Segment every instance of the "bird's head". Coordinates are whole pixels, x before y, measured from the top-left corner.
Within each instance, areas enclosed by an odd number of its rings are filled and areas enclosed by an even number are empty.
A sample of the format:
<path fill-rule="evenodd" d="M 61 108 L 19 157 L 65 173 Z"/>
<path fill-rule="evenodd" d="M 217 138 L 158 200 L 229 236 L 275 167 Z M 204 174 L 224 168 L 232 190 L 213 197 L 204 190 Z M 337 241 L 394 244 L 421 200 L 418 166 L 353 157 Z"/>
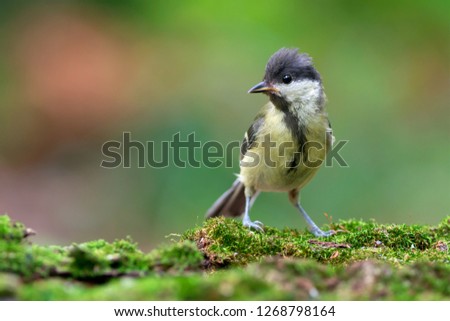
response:
<path fill-rule="evenodd" d="M 319 74 L 313 65 L 310 57 L 306 54 L 298 52 L 298 49 L 292 49 L 282 48 L 272 55 L 267 64 L 263 81 L 251 88 L 248 93 L 263 93 L 268 94 L 270 98 L 277 106 L 287 104 L 304 99 L 310 99 L 311 94 L 318 95 L 322 95 L 321 79 Z"/>

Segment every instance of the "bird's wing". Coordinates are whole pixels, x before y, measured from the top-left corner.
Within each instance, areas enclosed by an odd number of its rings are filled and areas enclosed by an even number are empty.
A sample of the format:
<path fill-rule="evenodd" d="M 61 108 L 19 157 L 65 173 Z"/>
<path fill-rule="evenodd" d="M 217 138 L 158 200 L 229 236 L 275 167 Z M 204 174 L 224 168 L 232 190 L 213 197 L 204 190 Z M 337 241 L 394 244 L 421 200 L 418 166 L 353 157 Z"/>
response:
<path fill-rule="evenodd" d="M 241 146 L 241 153 L 240 160 L 244 157 L 248 150 L 254 146 L 257 135 L 258 132 L 262 125 L 264 121 L 264 115 L 260 112 L 255 118 L 253 122 L 245 134 Z"/>

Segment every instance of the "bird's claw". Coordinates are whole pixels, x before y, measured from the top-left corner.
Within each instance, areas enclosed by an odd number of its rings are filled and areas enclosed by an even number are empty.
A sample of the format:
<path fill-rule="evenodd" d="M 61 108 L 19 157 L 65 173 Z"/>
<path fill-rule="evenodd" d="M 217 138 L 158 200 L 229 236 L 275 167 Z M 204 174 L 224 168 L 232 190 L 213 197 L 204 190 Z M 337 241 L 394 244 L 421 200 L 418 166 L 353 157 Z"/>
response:
<path fill-rule="evenodd" d="M 256 230 L 260 232 L 264 232 L 264 228 L 263 230 L 264 224 L 262 222 L 258 221 L 243 221 L 243 226 L 247 227 L 247 228 Z"/>
<path fill-rule="evenodd" d="M 320 230 L 322 229 L 314 229 L 310 231 L 312 232 L 311 233 L 315 235 L 315 237 L 329 237 L 333 235 L 337 234 L 337 232 L 333 230 L 325 231 Z"/>

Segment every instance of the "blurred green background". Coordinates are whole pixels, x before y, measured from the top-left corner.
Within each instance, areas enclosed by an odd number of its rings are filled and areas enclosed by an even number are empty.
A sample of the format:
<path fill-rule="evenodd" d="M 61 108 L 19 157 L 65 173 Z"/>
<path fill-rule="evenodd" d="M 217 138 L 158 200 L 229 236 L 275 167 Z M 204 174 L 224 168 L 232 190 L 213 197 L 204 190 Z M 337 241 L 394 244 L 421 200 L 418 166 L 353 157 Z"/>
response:
<path fill-rule="evenodd" d="M 111 240 L 131 235 L 145 250 L 166 241 L 166 237 L 202 223 L 204 212 L 232 182 L 238 170 L 238 161 L 233 168 L 153 168 L 102 169 L 101 145 L 108 140 L 120 140 L 123 132 L 128 130 L 134 140 L 162 142 L 179 131 L 183 137 L 194 131 L 199 141 L 216 140 L 224 144 L 241 138 L 254 116 L 268 98 L 262 95 L 248 95 L 245 91 L 261 80 L 267 60 L 279 47 L 297 47 L 311 55 L 323 79 L 328 99 L 328 109 L 336 138 L 350 141 L 341 152 L 350 167 L 323 168 L 302 193 L 303 205 L 319 225 L 327 223 L 326 213 L 335 220 L 350 218 L 374 219 L 384 223 L 435 224 L 450 212 L 450 1 L 445 1 L 169 1 L 0 1 L 0 211 L 38 231 L 35 242 L 66 244 L 100 238 Z M 250 215 L 270 226 L 305 228 L 305 224 L 283 194 L 261 194 Z"/>

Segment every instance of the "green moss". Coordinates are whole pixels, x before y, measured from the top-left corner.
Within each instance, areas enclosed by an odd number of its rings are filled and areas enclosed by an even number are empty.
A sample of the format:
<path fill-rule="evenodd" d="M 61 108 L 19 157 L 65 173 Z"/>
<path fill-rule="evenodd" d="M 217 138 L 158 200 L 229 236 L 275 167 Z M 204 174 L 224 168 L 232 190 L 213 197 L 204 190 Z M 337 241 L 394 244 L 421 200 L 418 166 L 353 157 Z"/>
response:
<path fill-rule="evenodd" d="M 78 244 L 74 244 L 68 247 L 48 246 L 38 246 L 25 241 L 26 229 L 22 224 L 14 223 L 6 216 L 0 216 L 0 228 L 2 232 L 0 240 L 0 271 L 10 272 L 22 276 L 26 281 L 54 276 L 60 276 L 92 282 L 104 282 L 113 277 L 122 276 L 144 276 L 155 271 L 160 272 L 182 272 L 190 270 L 200 270 L 204 259 L 203 255 L 192 242 L 187 241 L 166 245 L 147 254 L 143 253 L 131 239 L 119 240 L 110 243 L 103 240 L 99 240 Z"/>
<path fill-rule="evenodd" d="M 448 218 L 436 228 L 414 225 L 384 225 L 373 222 L 367 222 L 352 220 L 339 222 L 331 227 L 339 232 L 328 239 L 315 239 L 308 233 L 290 229 L 278 230 L 266 226 L 264 233 L 250 231 L 237 221 L 224 218 L 217 218 L 206 221 L 202 227 L 188 231 L 183 235 L 183 239 L 194 240 L 208 259 L 211 266 L 220 267 L 226 265 L 243 265 L 260 260 L 266 256 L 279 255 L 285 257 L 311 258 L 323 263 L 338 265 L 366 259 L 376 259 L 401 265 L 419 260 L 444 261 L 449 259 L 448 251 L 439 250 L 436 245 L 439 241 L 445 244 L 449 244 L 449 235 L 447 230 Z"/>
<path fill-rule="evenodd" d="M 8 216 L 4 215 L 0 215 L 0 240 L 4 240 L 4 241 L 20 243 L 25 238 L 27 234 L 27 230 L 22 223 L 13 223 Z"/>
<path fill-rule="evenodd" d="M 435 233 L 431 232 L 430 228 L 416 225 L 381 225 L 373 222 L 369 223 L 354 221 L 341 221 L 336 227 L 344 231 L 343 235 L 338 235 L 335 237 L 337 241 L 344 241 L 350 243 L 354 247 L 364 247 L 383 246 L 395 249 L 400 249 L 417 248 L 421 250 L 429 248 L 436 236 Z"/>
<path fill-rule="evenodd" d="M 189 300 L 320 300 L 446 300 L 450 299 L 449 281 L 445 277 L 450 274 L 450 267 L 444 264 L 416 263 L 396 271 L 392 265 L 374 261 L 355 262 L 347 267 L 337 267 L 325 266 L 313 260 L 273 258 L 264 260 L 258 264 L 254 263 L 242 268 L 221 271 L 205 276 L 197 274 L 186 276 L 150 276 L 143 278 L 121 278 L 93 288 L 81 283 L 68 282 L 61 279 L 46 280 L 23 286 L 18 293 L 18 298 L 23 300 Z"/>
<path fill-rule="evenodd" d="M 448 238 L 450 235 L 450 216 L 449 216 L 445 218 L 444 218 L 440 224 L 438 226 L 436 230 L 436 232 L 439 236 L 446 237 Z"/>
<path fill-rule="evenodd" d="M 229 299 L 238 300 L 247 300 L 292 299 L 293 296 L 278 289 L 273 285 L 257 277 L 235 271 L 219 272 L 207 278 L 200 275 L 163 277 L 123 278 L 115 280 L 107 284 L 98 286 L 94 288 L 89 288 L 85 285 L 80 283 L 69 283 L 60 279 L 39 281 L 32 285 L 27 285 L 21 288 L 18 295 L 19 300 L 140 300 L 225 300 Z"/>
<path fill-rule="evenodd" d="M 57 247 L 43 247 L 35 245 L 23 244 L 1 240 L 0 241 L 0 271 L 15 273 L 20 275 L 27 279 L 29 279 L 49 276 L 57 272 L 60 267 L 62 268 L 64 259 L 64 250 Z"/>
<path fill-rule="evenodd" d="M 151 252 L 149 255 L 151 265 L 154 270 L 167 272 L 168 271 L 178 272 L 199 270 L 201 267 L 204 260 L 204 256 L 199 250 L 193 242 L 187 241 L 182 241 L 182 242 L 164 246 Z"/>
<path fill-rule="evenodd" d="M 147 254 L 142 252 L 131 239 L 117 240 L 111 243 L 101 240 L 72 245 L 66 247 L 32 245 L 27 239 L 30 230 L 19 223 L 13 223 L 7 216 L 0 216 L 0 298 L 27 300 L 272 300 L 317 300 L 450 300 L 450 257 L 448 247 L 450 243 L 450 217 L 445 218 L 437 227 L 410 225 L 386 225 L 354 220 L 340 221 L 330 227 L 340 232 L 328 239 L 316 239 L 306 232 L 289 229 L 279 230 L 267 226 L 264 233 L 250 231 L 235 220 L 220 218 L 208 220 L 200 227 L 187 231 L 178 242 L 162 246 Z"/>
<path fill-rule="evenodd" d="M 96 279 L 101 281 L 101 278 L 107 278 L 120 275 L 139 276 L 144 276 L 150 273 L 157 272 L 167 272 L 178 273 L 199 270 L 204 260 L 203 254 L 197 248 L 194 243 L 187 241 L 163 246 L 153 251 L 146 255 L 137 248 L 137 244 L 128 239 L 126 240 L 118 240 L 112 243 L 101 240 L 84 243 L 71 246 L 69 252 L 69 256 L 72 260 L 69 269 L 70 274 L 75 278 L 82 279 Z"/>
<path fill-rule="evenodd" d="M 103 277 L 109 277 L 127 274 L 139 275 L 143 275 L 148 271 L 150 260 L 137 248 L 137 244 L 130 239 L 125 240 L 117 240 L 113 243 L 109 243 L 103 240 L 92 241 L 80 244 L 75 244 L 70 247 L 68 256 L 70 260 L 69 272 L 74 278 L 85 279 L 93 279 Z"/>
<path fill-rule="evenodd" d="M 199 248 L 205 253 L 210 265 L 218 267 L 231 264 L 240 265 L 254 261 L 266 256 L 276 255 L 301 257 L 306 254 L 302 245 L 306 243 L 308 237 L 297 231 L 293 230 L 286 230 L 280 231 L 266 226 L 265 233 L 255 232 L 243 227 L 241 223 L 235 220 L 222 218 L 211 219 L 205 222 L 203 227 L 188 231 L 181 237 L 196 242 Z"/>

